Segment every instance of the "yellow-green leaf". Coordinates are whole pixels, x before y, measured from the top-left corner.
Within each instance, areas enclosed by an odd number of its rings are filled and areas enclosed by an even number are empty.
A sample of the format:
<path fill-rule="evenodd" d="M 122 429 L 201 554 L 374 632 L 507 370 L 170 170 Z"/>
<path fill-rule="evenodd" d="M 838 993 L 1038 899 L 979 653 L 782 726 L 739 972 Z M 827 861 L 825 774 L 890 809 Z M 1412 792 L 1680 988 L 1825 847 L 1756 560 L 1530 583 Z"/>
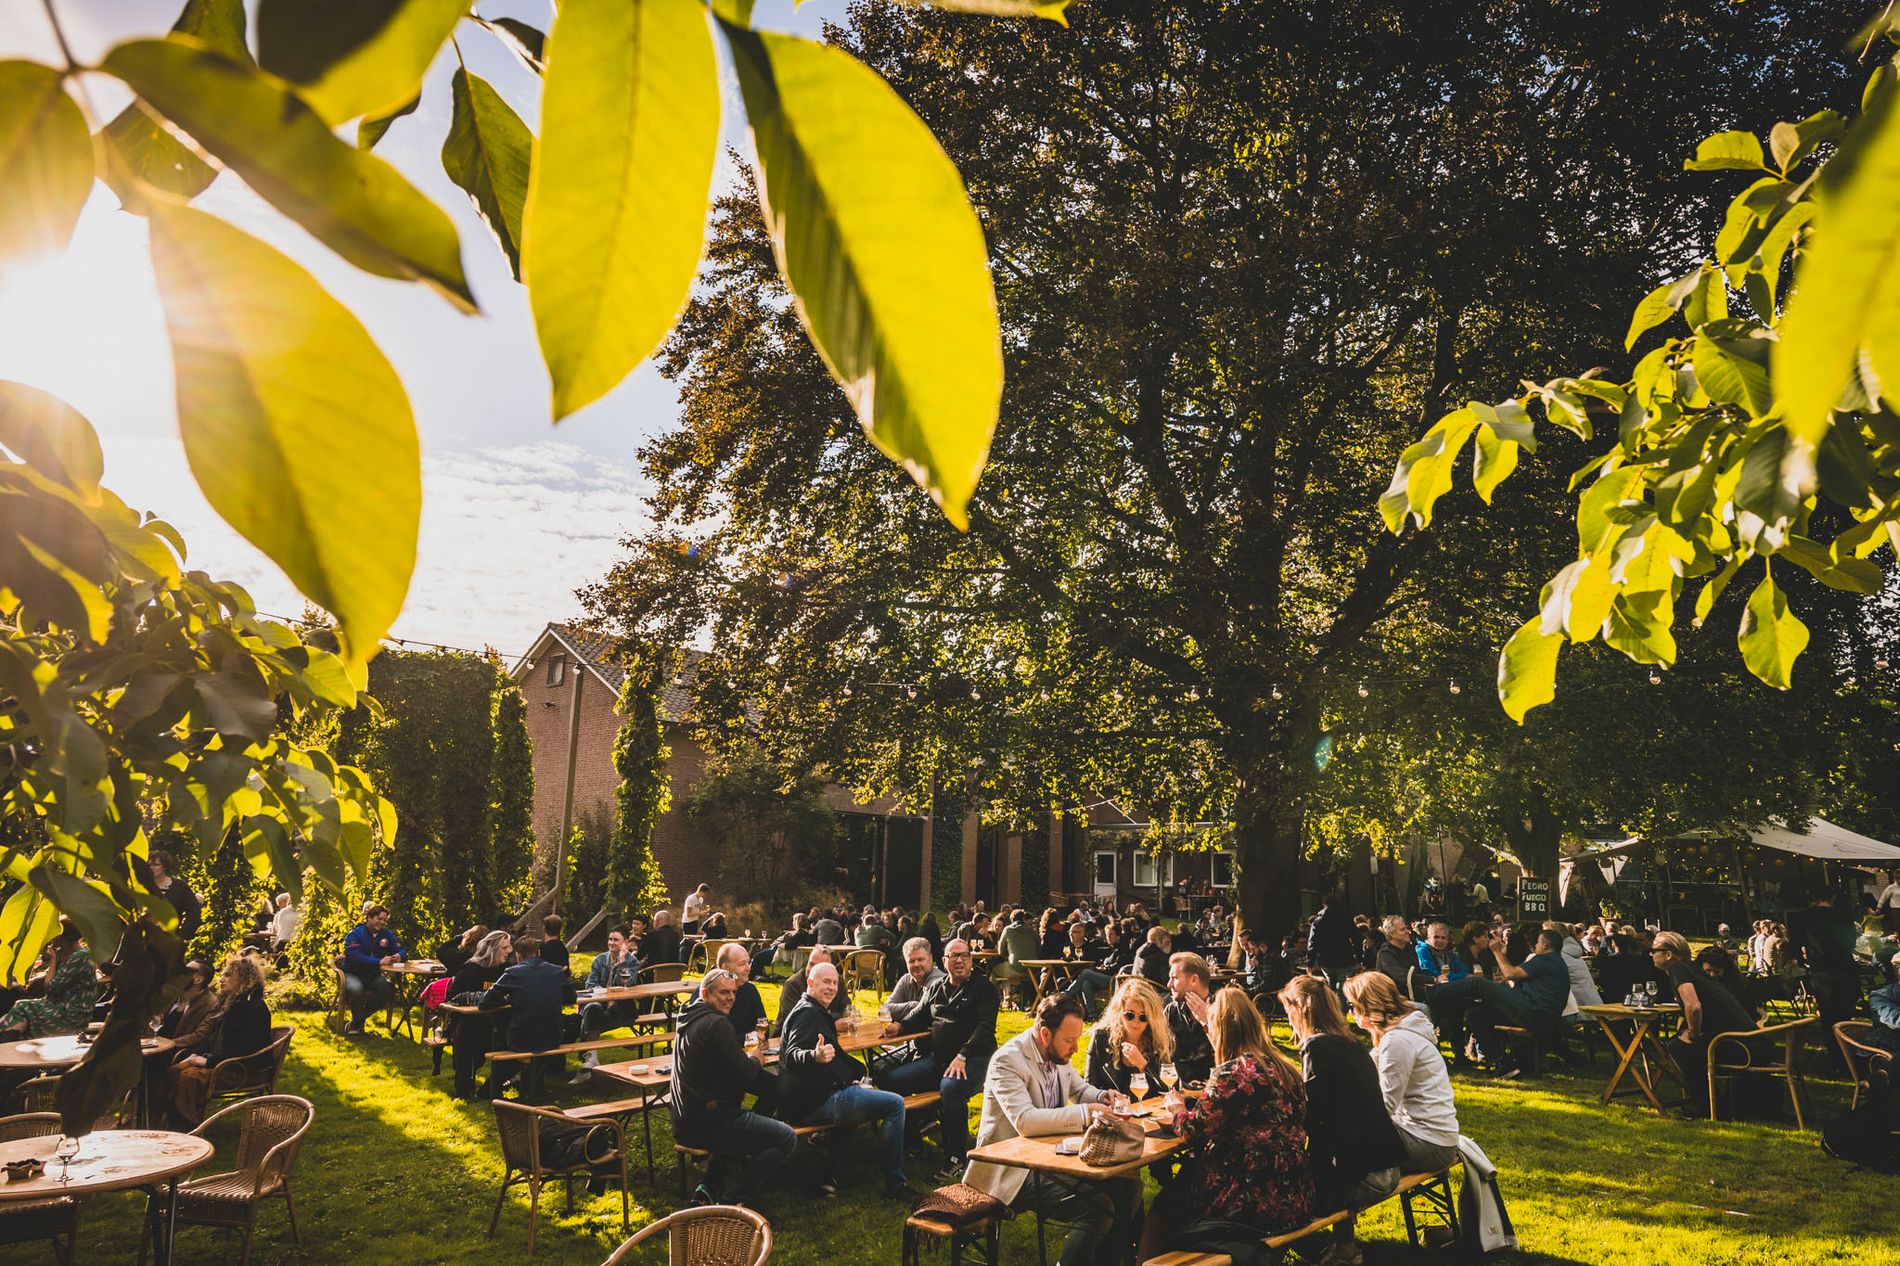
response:
<path fill-rule="evenodd" d="M 1880 374 L 1900 382 L 1900 90 L 1880 91 L 1821 174 L 1817 231 L 1803 253 L 1772 360 L 1774 390 L 1790 433 L 1806 442 L 1818 443 L 1863 345 Z"/>
<path fill-rule="evenodd" d="M 519 117 L 487 82 L 458 68 L 452 80 L 453 113 L 450 128 L 441 152 L 441 161 L 448 176 L 469 195 L 507 257 L 513 274 L 520 276 L 520 244 L 523 210 L 527 194 L 534 137 Z"/>
<path fill-rule="evenodd" d="M 743 30 L 722 23 L 738 70 L 760 166 L 760 194 L 774 248 L 806 329 L 875 444 L 909 471 L 957 527 L 967 526 L 966 506 L 984 466 L 1000 403 L 1004 371 L 998 320 L 983 234 L 957 171 L 932 134 L 884 80 L 839 49 L 788 36 Z"/>
<path fill-rule="evenodd" d="M 719 125 L 717 68 L 703 5 L 689 0 L 566 0 L 548 38 L 541 139 L 535 150 L 523 229 L 522 268 L 538 337 L 552 380 L 554 417 L 559 420 L 606 394 L 661 342 L 685 304 L 700 254 Z"/>
<path fill-rule="evenodd" d="M 1064 26 L 1068 26 L 1065 11 L 1072 0 L 899 0 L 913 6 L 1002 17 L 1035 17 L 1053 21 Z"/>
<path fill-rule="evenodd" d="M 1500 656 L 1498 675 L 1498 695 L 1504 710 L 1521 725 L 1529 709 L 1551 702 L 1554 697 L 1555 672 L 1558 654 L 1563 640 L 1561 634 L 1547 634 L 1540 631 L 1538 619 L 1534 618 L 1521 625 L 1505 645 Z"/>
<path fill-rule="evenodd" d="M 12 257 L 52 254 L 65 248 L 91 188 L 94 172 L 92 141 L 82 112 L 65 90 L 59 71 L 30 61 L 0 61 L 0 273 Z"/>
<path fill-rule="evenodd" d="M 396 120 L 414 113 L 420 104 L 420 93 L 392 112 L 372 117 L 367 117 L 360 121 L 356 134 L 356 144 L 359 149 L 373 149 L 386 133 Z"/>
<path fill-rule="evenodd" d="M 1782 689 L 1790 688 L 1793 664 L 1809 642 L 1809 630 L 1790 610 L 1785 597 L 1768 573 L 1749 597 L 1739 628 L 1738 644 L 1748 669 L 1766 684 Z"/>
<path fill-rule="evenodd" d="M 1699 143 L 1695 157 L 1684 162 L 1685 170 L 1766 169 L 1765 156 L 1759 139 L 1752 133 L 1740 131 L 1727 131 L 1706 138 Z"/>
<path fill-rule="evenodd" d="M 366 662 L 402 607 L 414 562 L 420 503 L 419 449 L 409 403 L 393 369 L 358 320 L 287 256 L 215 218 L 185 207 L 154 207 L 151 247 L 173 351 L 180 426 L 191 468 L 208 500 L 229 523 L 279 565 L 307 596 L 338 616 L 347 661 Z"/>
<path fill-rule="evenodd" d="M 0 443 L 44 476 L 85 494 L 96 490 L 103 471 L 103 456 L 97 436 L 88 419 L 59 398 L 33 387 L 10 381 L 0 381 Z"/>
<path fill-rule="evenodd" d="M 1679 305 L 1673 299 L 1673 293 L 1679 282 L 1672 280 L 1661 285 L 1647 295 L 1639 304 L 1633 313 L 1625 342 L 1626 351 L 1631 350 L 1639 338 L 1648 330 L 1665 321 L 1677 311 Z"/>
<path fill-rule="evenodd" d="M 422 281 L 467 311 L 475 307 L 462 267 L 459 242 L 449 217 L 381 159 L 341 140 L 279 79 L 234 61 L 186 36 L 126 43 L 110 51 L 102 68 L 119 78 L 249 184 L 260 195 L 354 265 L 379 276 Z"/>
<path fill-rule="evenodd" d="M 264 68 L 290 82 L 323 119 L 333 126 L 353 118 L 389 113 L 415 95 L 433 59 L 469 6 L 466 0 L 329 0 L 319 5 L 306 0 L 261 0 L 258 11 L 259 54 Z"/>
<path fill-rule="evenodd" d="M 1480 426 L 1477 432 L 1474 453 L 1474 486 L 1483 501 L 1490 505 L 1495 487 L 1514 471 L 1519 459 L 1519 444 L 1510 440 L 1500 439 L 1490 426 Z"/>

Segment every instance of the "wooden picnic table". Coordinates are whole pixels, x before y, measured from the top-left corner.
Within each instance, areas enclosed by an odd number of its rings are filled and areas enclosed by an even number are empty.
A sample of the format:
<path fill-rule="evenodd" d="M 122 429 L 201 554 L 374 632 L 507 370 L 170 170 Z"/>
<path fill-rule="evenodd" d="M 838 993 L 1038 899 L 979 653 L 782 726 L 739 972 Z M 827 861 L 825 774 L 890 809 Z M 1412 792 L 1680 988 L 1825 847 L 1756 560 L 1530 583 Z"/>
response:
<path fill-rule="evenodd" d="M 1032 1014 L 1038 1009 L 1045 995 L 1043 984 L 1044 973 L 1059 970 L 1072 982 L 1082 968 L 1096 965 L 1088 961 L 1058 958 L 1054 959 L 1019 959 L 1017 965 L 1029 971 L 1034 995 L 1030 1008 Z"/>
<path fill-rule="evenodd" d="M 139 1188 L 149 1189 L 147 1215 L 155 1230 L 156 1260 L 163 1266 L 171 1261 L 175 1232 L 175 1205 L 179 1176 L 204 1163 L 214 1152 L 213 1144 L 200 1136 L 169 1131 L 135 1130 L 108 1130 L 92 1132 L 81 1139 L 79 1152 L 64 1165 L 54 1155 L 62 1135 L 49 1135 L 0 1143 L 0 1164 L 31 1158 L 45 1161 L 46 1169 L 36 1177 L 0 1181 L 0 1208 L 11 1202 L 73 1197 Z M 157 1190 L 161 1183 L 166 1188 L 162 1202 Z"/>
<path fill-rule="evenodd" d="M 1620 1004 L 1581 1005 L 1578 1011 L 1597 1020 L 1619 1061 L 1600 1097 L 1600 1103 L 1607 1105 L 1617 1096 L 1639 1093 L 1660 1113 L 1666 1107 L 1656 1092 L 1657 1068 L 1686 1091 L 1686 1085 L 1681 1072 L 1656 1036 L 1656 1027 L 1662 1020 L 1680 1017 L 1680 1004 L 1667 1003 L 1649 1007 L 1636 1008 Z M 1619 1088 L 1626 1076 L 1634 1081 L 1635 1089 Z"/>
<path fill-rule="evenodd" d="M 593 1072 L 640 1090 L 639 1109 L 646 1148 L 650 1184 L 653 1180 L 654 1168 L 651 1137 L 651 1109 L 669 1088 L 673 1069 L 672 1058 L 670 1054 L 646 1059 L 599 1064 Z M 907 1042 L 928 1034 L 921 1032 L 885 1033 L 881 1025 L 871 1024 L 851 1034 L 841 1034 L 837 1045 L 841 1052 L 849 1053 Z M 761 1053 L 761 1066 L 770 1066 L 776 1063 L 781 1040 L 769 1039 Z M 748 1044 L 749 1053 L 757 1048 Z"/>
<path fill-rule="evenodd" d="M 1166 1118 L 1163 1096 L 1151 1096 L 1132 1105 L 1139 1113 L 1145 1110 L 1143 1151 L 1138 1158 L 1116 1166 L 1091 1166 L 1078 1155 L 1062 1155 L 1056 1149 L 1065 1137 L 1079 1137 L 1071 1135 L 1020 1136 L 972 1148 L 967 1159 L 1073 1179 L 1096 1181 L 1139 1175 L 1147 1167 L 1170 1156 L 1185 1145 L 1185 1139 L 1178 1136 L 1167 1137 L 1157 1132 L 1172 1125 Z"/>

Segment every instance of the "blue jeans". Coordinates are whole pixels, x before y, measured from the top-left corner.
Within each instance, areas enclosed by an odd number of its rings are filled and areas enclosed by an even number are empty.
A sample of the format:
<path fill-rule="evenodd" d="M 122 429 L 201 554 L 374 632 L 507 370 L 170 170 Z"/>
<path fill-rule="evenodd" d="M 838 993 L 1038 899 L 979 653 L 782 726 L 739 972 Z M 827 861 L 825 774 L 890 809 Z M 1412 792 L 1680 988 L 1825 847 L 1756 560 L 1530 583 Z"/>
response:
<path fill-rule="evenodd" d="M 764 979 L 765 969 L 774 963 L 778 952 L 776 946 L 768 944 L 755 951 L 751 956 L 750 978 L 754 980 Z"/>
<path fill-rule="evenodd" d="M 902 1095 L 855 1083 L 835 1090 L 811 1115 L 807 1124 L 828 1124 L 846 1126 L 881 1120 L 880 1146 L 887 1190 L 906 1186 L 907 1179 L 903 1166 L 903 1152 L 906 1112 Z M 831 1181 L 836 1186 L 842 1178 L 843 1148 L 834 1143 L 830 1150 Z"/>
<path fill-rule="evenodd" d="M 795 1153 L 797 1139 L 792 1127 L 776 1119 L 750 1111 L 741 1111 L 734 1119 L 706 1135 L 690 1141 L 707 1147 L 711 1152 L 707 1182 L 710 1193 L 718 1199 L 750 1203 L 766 1180 Z M 727 1172 L 736 1162 L 739 1167 L 737 1180 L 729 1185 L 726 1180 Z"/>
<path fill-rule="evenodd" d="M 902 1096 L 937 1089 L 941 1097 L 938 1120 L 942 1145 L 946 1155 L 953 1163 L 961 1163 L 969 1150 L 968 1102 L 982 1091 L 990 1056 L 966 1058 L 966 1076 L 956 1080 L 945 1075 L 946 1064 L 939 1064 L 933 1055 L 923 1055 L 888 1071 L 880 1079 L 881 1087 Z"/>
<path fill-rule="evenodd" d="M 1083 968 L 1062 992 L 1072 996 L 1079 996 L 1090 1018 L 1099 1011 L 1102 998 L 1109 992 L 1113 982 L 1110 976 L 1094 968 Z"/>

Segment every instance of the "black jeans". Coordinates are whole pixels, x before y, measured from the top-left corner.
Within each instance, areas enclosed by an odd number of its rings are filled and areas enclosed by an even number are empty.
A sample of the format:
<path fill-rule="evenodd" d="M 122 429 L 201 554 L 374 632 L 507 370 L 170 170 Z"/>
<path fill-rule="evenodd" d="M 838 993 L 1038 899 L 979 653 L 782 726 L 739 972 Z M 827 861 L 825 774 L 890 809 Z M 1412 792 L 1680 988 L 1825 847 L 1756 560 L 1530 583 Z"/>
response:
<path fill-rule="evenodd" d="M 1132 1237 L 1133 1213 L 1139 1201 L 1138 1179 L 1082 1180 L 1037 1173 L 1030 1176 L 1011 1206 L 1020 1211 L 1039 1211 L 1045 1219 L 1069 1226 L 1057 1266 L 1117 1266 L 1126 1259 Z"/>

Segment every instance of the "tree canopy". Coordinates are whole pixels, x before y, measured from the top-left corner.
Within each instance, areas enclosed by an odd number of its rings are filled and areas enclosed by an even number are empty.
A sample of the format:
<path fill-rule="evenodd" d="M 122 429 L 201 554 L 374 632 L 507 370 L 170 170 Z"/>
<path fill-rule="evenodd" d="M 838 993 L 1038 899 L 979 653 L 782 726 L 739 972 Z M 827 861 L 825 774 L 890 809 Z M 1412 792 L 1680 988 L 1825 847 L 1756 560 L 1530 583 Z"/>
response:
<path fill-rule="evenodd" d="M 633 636 L 681 641 L 713 629 L 701 703 L 714 738 L 754 726 L 771 759 L 920 803 L 965 782 L 993 813 L 1090 804 L 1104 787 L 1130 796 L 1158 821 L 1234 820 L 1249 918 L 1290 922 L 1321 734 L 1357 702 L 1354 681 L 1395 650 L 1478 677 L 1494 596 L 1558 555 L 1566 525 L 1535 493 L 1539 471 L 1480 528 L 1389 537 L 1371 507 L 1398 450 L 1473 385 L 1606 357 L 1624 332 L 1616 301 L 1688 261 L 1715 203 L 1679 166 L 1707 131 L 1850 94 L 1842 17 L 1812 2 L 1630 12 L 1538 0 L 1425 15 L 1403 4 L 1104 3 L 1076 8 L 1069 27 L 991 27 L 931 13 L 859 5 L 837 39 L 897 87 L 955 158 L 982 218 L 997 284 L 1007 368 L 1002 417 L 966 535 L 954 532 L 848 439 L 852 412 L 802 339 L 752 201 L 739 192 L 718 202 L 703 281 L 664 354 L 683 391 L 683 423 L 644 449 L 659 524 L 588 598 L 593 613 Z"/>

